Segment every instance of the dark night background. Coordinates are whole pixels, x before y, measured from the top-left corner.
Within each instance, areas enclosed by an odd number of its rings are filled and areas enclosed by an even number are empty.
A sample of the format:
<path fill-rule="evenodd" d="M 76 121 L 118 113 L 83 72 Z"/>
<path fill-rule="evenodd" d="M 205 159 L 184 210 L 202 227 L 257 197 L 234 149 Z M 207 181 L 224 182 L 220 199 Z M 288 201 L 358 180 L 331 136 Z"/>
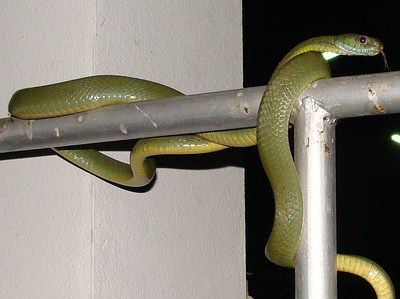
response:
<path fill-rule="evenodd" d="M 392 279 L 398 295 L 400 293 L 400 225 L 398 224 L 400 183 L 400 145 L 395 145 L 389 138 L 393 132 L 400 132 L 400 116 L 389 115 L 340 120 L 337 127 L 337 245 L 339 253 L 355 254 L 367 257 L 377 262 L 388 272 Z M 361 2 L 341 1 L 279 1 L 243 0 L 244 87 L 265 85 L 280 59 L 294 46 L 302 41 L 315 36 L 355 32 L 377 37 L 383 41 L 389 65 L 392 71 L 400 70 L 400 45 L 398 28 L 400 24 L 399 1 L 365 1 Z M 256 148 L 248 149 L 245 156 L 246 178 L 246 204 L 247 268 L 250 294 L 256 299 L 263 298 L 294 298 L 294 270 L 275 266 L 264 255 L 264 248 L 271 229 L 273 218 L 273 196 L 259 161 Z M 341 76 L 385 72 L 382 56 L 375 57 L 341 57 L 331 62 L 332 76 Z M 338 298 L 376 298 L 373 289 L 361 279 L 351 275 L 338 273 Z"/>

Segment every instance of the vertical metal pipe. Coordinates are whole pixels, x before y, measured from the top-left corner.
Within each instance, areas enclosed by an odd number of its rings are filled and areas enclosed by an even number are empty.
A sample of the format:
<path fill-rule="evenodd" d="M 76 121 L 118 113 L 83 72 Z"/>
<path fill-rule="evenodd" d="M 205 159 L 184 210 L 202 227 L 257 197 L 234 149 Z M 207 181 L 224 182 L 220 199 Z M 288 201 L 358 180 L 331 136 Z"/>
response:
<path fill-rule="evenodd" d="M 296 259 L 296 298 L 303 299 L 317 299 L 337 298 L 336 251 L 336 229 L 335 174 L 335 123 L 327 111 L 318 106 L 314 99 L 306 96 L 300 100 L 295 115 L 295 160 L 302 188 L 303 198 L 303 229 Z"/>

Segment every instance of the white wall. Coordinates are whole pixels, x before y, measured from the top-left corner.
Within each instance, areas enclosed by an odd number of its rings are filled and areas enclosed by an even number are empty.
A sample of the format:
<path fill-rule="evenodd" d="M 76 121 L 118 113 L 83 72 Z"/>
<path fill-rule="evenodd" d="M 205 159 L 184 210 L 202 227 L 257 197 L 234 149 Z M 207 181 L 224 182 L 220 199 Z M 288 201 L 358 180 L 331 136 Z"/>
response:
<path fill-rule="evenodd" d="M 245 298 L 243 169 L 231 167 L 201 170 L 159 169 L 157 180 L 152 189 L 145 193 L 130 192 L 110 185 L 81 171 L 54 155 L 34 156 L 30 153 L 22 159 L 15 155 L 0 155 L 0 298 Z M 2 44 L 0 48 L 0 111 L 6 116 L 8 100 L 14 91 L 20 88 L 60 81 L 92 74 L 121 74 L 153 80 L 172 86 L 188 94 L 240 88 L 242 83 L 241 0 L 205 1 L 170 0 L 117 1 L 93 0 L 45 1 L 41 0 L 21 1 L 0 2 L 0 30 Z M 127 154 L 114 154 L 127 160 Z"/>

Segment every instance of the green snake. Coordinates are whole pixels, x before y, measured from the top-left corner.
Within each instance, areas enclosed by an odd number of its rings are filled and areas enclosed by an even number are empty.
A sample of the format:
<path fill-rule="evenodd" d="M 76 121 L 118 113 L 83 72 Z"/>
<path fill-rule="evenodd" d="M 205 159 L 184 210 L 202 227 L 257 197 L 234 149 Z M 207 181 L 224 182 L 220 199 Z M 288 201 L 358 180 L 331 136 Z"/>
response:
<path fill-rule="evenodd" d="M 108 105 L 166 98 L 183 95 L 175 89 L 150 81 L 128 77 L 109 75 L 98 75 L 45 86 L 23 89 L 16 92 L 12 97 L 9 104 L 9 110 L 12 116 L 24 119 L 34 119 L 61 116 L 84 111 Z M 138 187 L 146 185 L 151 181 L 155 173 L 155 164 L 153 159 L 148 159 L 149 156 L 171 154 L 195 154 L 206 153 L 225 149 L 229 146 L 248 146 L 256 144 L 255 128 L 232 131 L 224 131 L 191 135 L 150 138 L 139 140 L 131 151 L 129 164 L 123 163 L 95 150 L 87 149 L 53 149 L 61 156 L 78 166 L 106 180 L 129 187 Z"/>
<path fill-rule="evenodd" d="M 301 233 L 302 223 L 302 197 L 298 175 L 290 151 L 287 134 L 290 113 L 298 96 L 304 88 L 315 80 L 330 77 L 329 68 L 319 53 L 332 52 L 342 55 L 357 55 L 370 56 L 382 53 L 383 47 L 381 42 L 366 36 L 351 34 L 334 36 L 325 36 L 310 39 L 300 44 L 287 54 L 279 64 L 271 78 L 261 102 L 257 120 L 257 128 L 206 133 L 191 135 L 160 137 L 139 140 L 130 153 L 130 164 L 122 163 L 94 150 L 86 149 L 54 149 L 57 153 L 78 166 L 106 180 L 122 185 L 136 187 L 148 184 L 155 174 L 155 164 L 153 159 L 147 159 L 151 156 L 166 154 L 191 154 L 206 153 L 225 149 L 230 146 L 245 146 L 258 145 L 260 157 L 274 192 L 275 202 L 275 218 L 273 228 L 266 249 L 266 253 L 269 259 L 276 264 L 288 267 L 294 267 L 296 253 Z M 29 119 L 55 117 L 84 111 L 107 105 L 147 100 L 152 100 L 183 95 L 174 89 L 149 81 L 127 77 L 102 75 L 84 78 L 50 85 L 19 90 L 12 97 L 9 104 L 10 115 L 18 118 Z M 353 273 L 362 277 L 369 281 L 376 291 L 378 298 L 394 298 L 394 289 L 389 277 L 377 264 L 365 258 L 338 254 L 337 263 L 338 270 Z"/>

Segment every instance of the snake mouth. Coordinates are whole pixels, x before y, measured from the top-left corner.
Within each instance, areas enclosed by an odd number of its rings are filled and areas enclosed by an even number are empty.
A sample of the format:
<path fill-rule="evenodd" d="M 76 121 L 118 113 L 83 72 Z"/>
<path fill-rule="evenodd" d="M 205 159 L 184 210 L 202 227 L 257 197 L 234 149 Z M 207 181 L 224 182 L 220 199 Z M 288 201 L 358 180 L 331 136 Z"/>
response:
<path fill-rule="evenodd" d="M 367 56 L 372 56 L 377 54 L 380 52 L 371 52 L 366 49 L 359 49 L 352 47 L 349 45 L 341 42 L 337 42 L 338 52 L 340 55 L 351 56 L 360 56 L 358 55 Z"/>
<path fill-rule="evenodd" d="M 383 51 L 383 43 L 378 39 L 362 35 L 350 34 L 346 34 L 342 35 L 334 37 L 334 43 L 337 48 L 337 50 L 340 55 L 359 56 L 375 56 Z"/>

